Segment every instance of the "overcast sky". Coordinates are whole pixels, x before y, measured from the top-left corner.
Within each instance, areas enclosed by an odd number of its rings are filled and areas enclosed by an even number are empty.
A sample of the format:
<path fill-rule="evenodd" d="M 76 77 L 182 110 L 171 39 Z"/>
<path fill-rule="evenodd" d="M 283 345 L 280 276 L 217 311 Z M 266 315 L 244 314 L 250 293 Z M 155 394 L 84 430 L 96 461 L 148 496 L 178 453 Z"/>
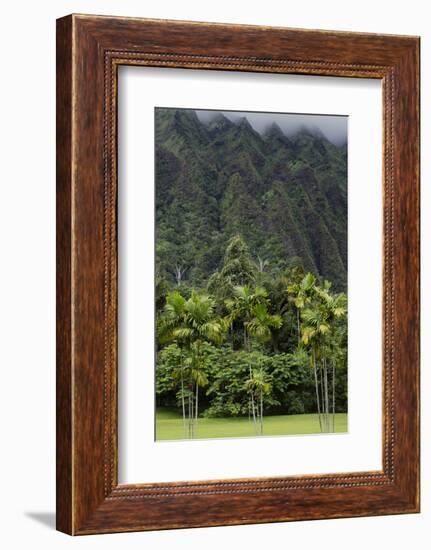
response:
<path fill-rule="evenodd" d="M 260 133 L 264 132 L 267 127 L 275 121 L 287 136 L 294 134 L 300 129 L 304 127 L 312 131 L 318 129 L 332 142 L 338 145 L 343 144 L 347 141 L 347 116 L 322 115 L 306 114 L 293 114 L 257 112 L 223 111 L 214 110 L 210 111 L 204 110 L 196 110 L 199 119 L 204 122 L 208 122 L 218 114 L 221 113 L 231 120 L 235 121 L 242 117 L 246 117 L 254 129 Z"/>

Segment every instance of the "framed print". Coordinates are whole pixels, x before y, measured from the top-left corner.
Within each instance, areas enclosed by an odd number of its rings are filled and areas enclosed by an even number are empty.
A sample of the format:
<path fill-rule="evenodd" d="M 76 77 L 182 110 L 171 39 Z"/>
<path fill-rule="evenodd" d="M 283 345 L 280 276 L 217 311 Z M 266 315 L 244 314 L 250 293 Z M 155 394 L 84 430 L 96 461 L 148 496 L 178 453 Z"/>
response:
<path fill-rule="evenodd" d="M 412 37 L 124 18 L 72 15 L 57 21 L 57 528 L 68 535 L 419 512 L 419 38 Z"/>

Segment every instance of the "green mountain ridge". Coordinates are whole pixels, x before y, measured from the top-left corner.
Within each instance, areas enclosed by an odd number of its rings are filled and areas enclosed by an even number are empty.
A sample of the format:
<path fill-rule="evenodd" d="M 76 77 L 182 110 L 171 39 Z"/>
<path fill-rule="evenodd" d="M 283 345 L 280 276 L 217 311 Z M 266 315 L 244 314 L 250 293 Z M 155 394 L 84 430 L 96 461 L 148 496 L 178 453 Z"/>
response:
<path fill-rule="evenodd" d="M 266 270 L 274 273 L 300 258 L 305 269 L 332 281 L 335 290 L 346 290 L 347 282 L 347 146 L 335 146 L 323 134 L 303 128 L 290 137 L 286 136 L 275 122 L 262 134 L 256 132 L 245 116 L 234 122 L 220 113 L 208 123 L 201 122 L 195 111 L 157 108 L 155 112 L 156 196 L 156 271 L 168 280 L 174 281 L 179 268 L 184 280 L 194 286 L 205 286 L 211 274 L 219 268 L 227 242 L 234 234 L 240 234 L 246 242 L 253 257 L 266 260 Z"/>

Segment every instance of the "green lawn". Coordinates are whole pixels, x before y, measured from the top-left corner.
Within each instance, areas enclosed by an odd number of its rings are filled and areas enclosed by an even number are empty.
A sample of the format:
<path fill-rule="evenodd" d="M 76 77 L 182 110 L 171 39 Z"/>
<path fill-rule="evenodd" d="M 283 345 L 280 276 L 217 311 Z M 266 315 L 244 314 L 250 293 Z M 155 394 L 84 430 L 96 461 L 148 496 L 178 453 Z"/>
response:
<path fill-rule="evenodd" d="M 285 415 L 264 417 L 264 435 L 270 436 L 281 435 L 307 434 L 320 433 L 317 414 L 303 414 L 301 415 Z M 253 425 L 247 418 L 200 418 L 198 422 L 198 429 L 197 438 L 255 437 Z M 184 439 L 183 421 L 182 416 L 173 410 L 159 408 L 156 413 L 156 440 L 173 440 Z M 347 413 L 337 413 L 335 420 L 335 432 L 347 432 Z"/>

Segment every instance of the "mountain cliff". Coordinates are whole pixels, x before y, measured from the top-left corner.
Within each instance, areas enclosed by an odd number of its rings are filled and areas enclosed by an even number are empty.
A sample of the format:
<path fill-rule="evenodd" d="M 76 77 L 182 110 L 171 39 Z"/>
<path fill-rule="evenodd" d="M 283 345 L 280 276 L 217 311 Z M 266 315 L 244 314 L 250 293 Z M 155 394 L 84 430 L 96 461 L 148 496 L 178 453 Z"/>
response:
<path fill-rule="evenodd" d="M 234 234 L 240 234 L 246 242 L 253 257 L 265 260 L 266 270 L 275 272 L 300 258 L 305 269 L 332 281 L 335 290 L 346 290 L 347 282 L 347 147 L 333 145 L 323 134 L 303 128 L 288 138 L 275 122 L 262 134 L 253 129 L 246 117 L 233 121 L 219 113 L 208 123 L 201 122 L 195 111 L 157 108 L 155 112 L 156 230 L 156 264 L 159 274 L 172 281 L 179 269 L 183 278 L 195 286 L 204 286 L 211 274 L 219 268 L 227 242 Z"/>

